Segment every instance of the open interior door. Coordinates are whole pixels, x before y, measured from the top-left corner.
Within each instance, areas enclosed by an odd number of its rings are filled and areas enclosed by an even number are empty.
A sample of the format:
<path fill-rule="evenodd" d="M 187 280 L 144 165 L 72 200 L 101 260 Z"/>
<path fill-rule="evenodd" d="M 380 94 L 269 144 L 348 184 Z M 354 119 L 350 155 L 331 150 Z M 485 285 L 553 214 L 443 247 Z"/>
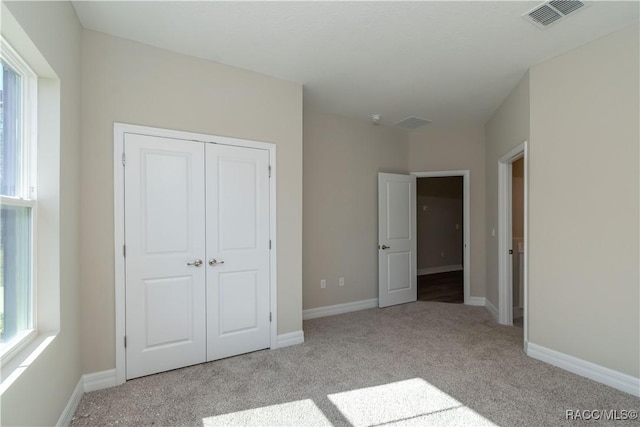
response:
<path fill-rule="evenodd" d="M 379 307 L 383 307 L 417 301 L 416 238 L 416 180 L 415 176 L 384 173 L 378 173 L 378 222 L 379 228 L 378 245 L 379 263 Z"/>

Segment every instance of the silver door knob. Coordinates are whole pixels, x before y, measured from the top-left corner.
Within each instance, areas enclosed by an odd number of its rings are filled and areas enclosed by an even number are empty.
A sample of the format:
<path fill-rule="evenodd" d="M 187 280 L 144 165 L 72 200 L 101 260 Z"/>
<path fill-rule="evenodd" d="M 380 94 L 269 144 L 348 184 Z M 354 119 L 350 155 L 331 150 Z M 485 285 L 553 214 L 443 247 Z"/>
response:
<path fill-rule="evenodd" d="M 386 250 L 384 249 L 388 249 L 391 247 L 389 246 L 383 245 L 382 244 L 381 249 Z"/>
<path fill-rule="evenodd" d="M 187 265 L 189 266 L 193 266 L 198 267 L 202 265 L 203 263 L 204 262 L 200 259 L 197 259 L 193 262 L 188 262 Z"/>
<path fill-rule="evenodd" d="M 218 261 L 215 259 L 210 259 L 209 261 L 209 265 L 213 267 L 220 264 L 224 264 L 224 261 Z"/>

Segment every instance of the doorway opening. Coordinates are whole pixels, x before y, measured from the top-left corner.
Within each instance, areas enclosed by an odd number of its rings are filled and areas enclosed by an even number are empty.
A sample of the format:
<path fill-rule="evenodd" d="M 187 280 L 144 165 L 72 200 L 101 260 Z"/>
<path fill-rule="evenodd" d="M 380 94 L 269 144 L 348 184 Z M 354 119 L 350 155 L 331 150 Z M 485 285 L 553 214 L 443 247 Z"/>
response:
<path fill-rule="evenodd" d="M 527 203 L 528 177 L 527 164 L 528 154 L 526 141 L 503 156 L 498 163 L 498 222 L 499 240 L 498 244 L 499 294 L 498 320 L 501 324 L 518 326 L 523 327 L 524 342 L 525 350 L 528 339 L 527 293 L 527 244 L 528 240 Z"/>
<path fill-rule="evenodd" d="M 524 282 L 523 278 L 524 272 L 524 158 L 522 157 L 513 162 L 511 166 L 512 194 L 512 223 L 511 227 L 512 233 L 512 272 L 511 276 L 512 282 L 512 299 L 513 303 L 512 320 L 514 326 L 523 327 L 523 308 L 524 304 L 523 300 L 524 292 L 523 288 Z"/>
<path fill-rule="evenodd" d="M 417 284 L 418 300 L 453 303 L 464 303 L 463 232 L 463 176 L 444 176 L 442 177 L 425 177 L 417 179 L 416 193 L 417 255 Z"/>
<path fill-rule="evenodd" d="M 456 171 L 418 172 L 411 174 L 417 177 L 416 196 L 417 281 L 418 300 L 457 303 L 474 304 L 470 295 L 470 246 L 469 239 L 470 203 L 469 170 Z"/>

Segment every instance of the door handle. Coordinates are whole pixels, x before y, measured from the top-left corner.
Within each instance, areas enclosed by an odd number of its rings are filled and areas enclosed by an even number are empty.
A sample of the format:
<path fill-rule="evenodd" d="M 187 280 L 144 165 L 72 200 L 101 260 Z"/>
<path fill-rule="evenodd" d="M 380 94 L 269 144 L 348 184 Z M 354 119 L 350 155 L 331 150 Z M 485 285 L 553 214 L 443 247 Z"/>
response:
<path fill-rule="evenodd" d="M 214 267 L 220 264 L 224 264 L 224 261 L 218 261 L 215 259 L 210 259 L 208 263 L 209 263 L 210 266 Z"/>
<path fill-rule="evenodd" d="M 389 247 L 391 246 L 382 245 L 380 248 L 383 250 L 391 248 Z"/>
<path fill-rule="evenodd" d="M 204 262 L 200 259 L 197 259 L 193 262 L 188 262 L 187 265 L 189 266 L 193 266 L 198 267 L 202 265 L 203 263 Z"/>

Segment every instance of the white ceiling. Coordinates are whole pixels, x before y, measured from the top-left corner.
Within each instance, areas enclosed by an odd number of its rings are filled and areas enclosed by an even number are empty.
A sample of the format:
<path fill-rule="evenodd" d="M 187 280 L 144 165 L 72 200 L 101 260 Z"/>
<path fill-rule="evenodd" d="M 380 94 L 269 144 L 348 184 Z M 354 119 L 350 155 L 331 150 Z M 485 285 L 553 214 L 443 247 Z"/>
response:
<path fill-rule="evenodd" d="M 373 114 L 382 114 L 382 124 L 390 125 L 413 114 L 441 124 L 481 124 L 486 122 L 529 67 L 595 39 L 639 21 L 639 2 L 591 2 L 583 9 L 543 30 L 524 20 L 521 15 L 542 2 L 192 2 L 74 1 L 74 5 L 82 25 L 86 28 L 139 42 L 304 84 L 305 105 L 340 114 L 366 119 Z"/>

